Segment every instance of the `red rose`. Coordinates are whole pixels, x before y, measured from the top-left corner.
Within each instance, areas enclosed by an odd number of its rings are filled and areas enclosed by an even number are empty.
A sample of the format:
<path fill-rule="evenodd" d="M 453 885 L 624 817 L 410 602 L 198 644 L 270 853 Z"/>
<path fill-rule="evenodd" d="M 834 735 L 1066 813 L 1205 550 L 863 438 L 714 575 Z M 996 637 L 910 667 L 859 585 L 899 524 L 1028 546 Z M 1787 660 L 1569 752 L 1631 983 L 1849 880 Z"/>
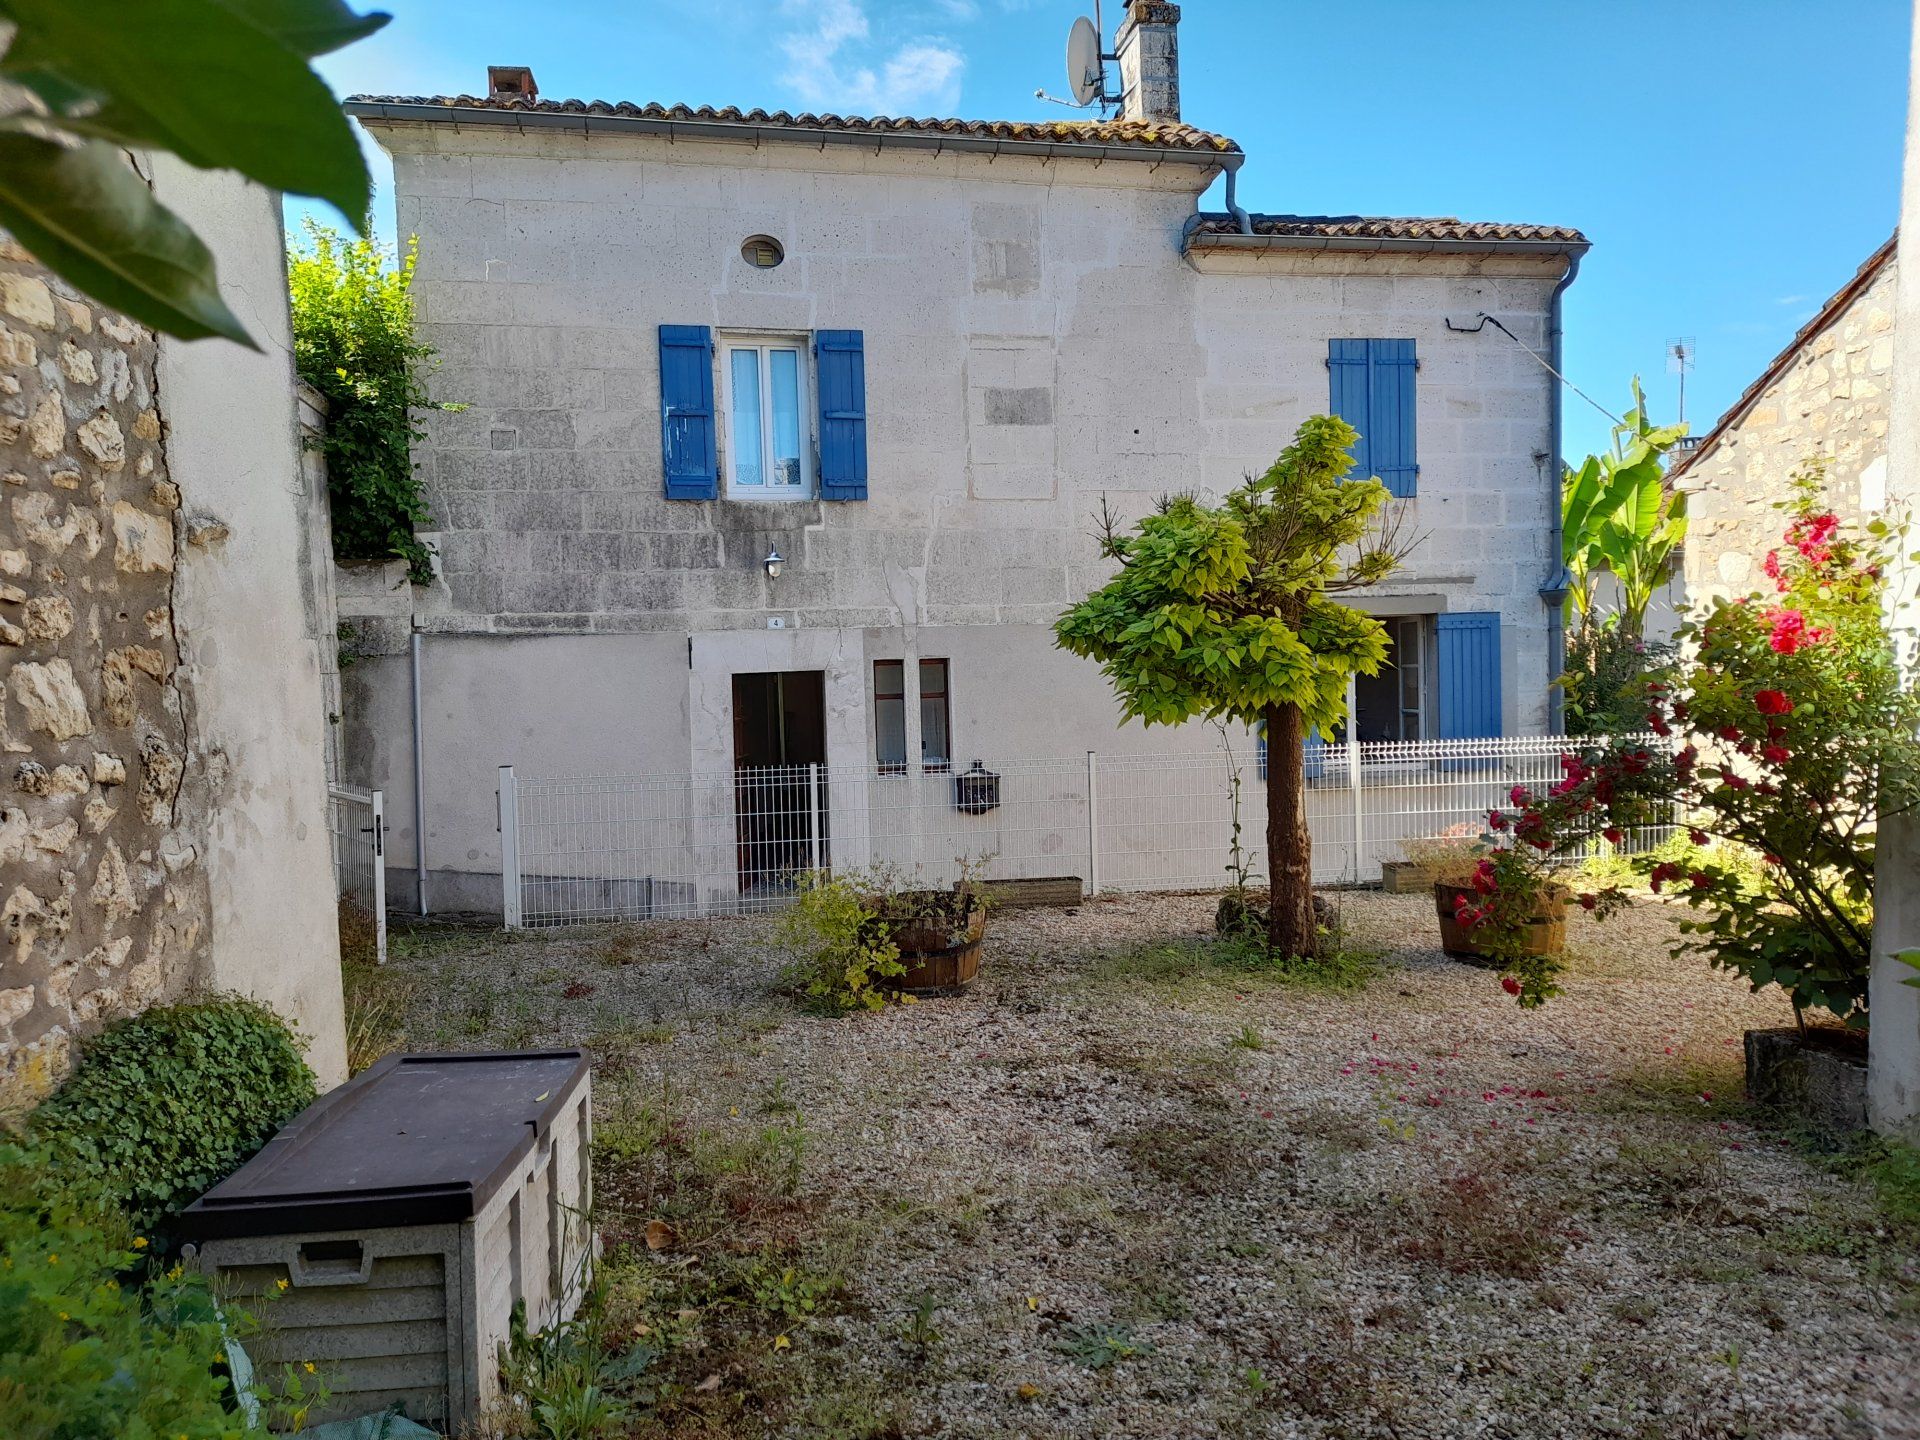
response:
<path fill-rule="evenodd" d="M 1768 643 L 1775 652 L 1785 655 L 1794 654 L 1808 639 L 1804 615 L 1800 611 L 1781 608 L 1773 611 L 1767 617 L 1771 628 Z"/>
<path fill-rule="evenodd" d="M 1502 977 L 1501 984 L 1507 994 L 1515 996 L 1520 994 L 1522 987 L 1521 982 L 1515 977 L 1510 975 Z"/>
<path fill-rule="evenodd" d="M 1720 728 L 1717 733 L 1723 739 L 1730 742 L 1736 742 L 1742 739 L 1742 732 L 1736 725 L 1728 724 Z"/>
<path fill-rule="evenodd" d="M 1610 843 L 1619 844 L 1625 839 L 1624 833 L 1618 826 L 1610 826 L 1603 831 L 1603 835 Z"/>
<path fill-rule="evenodd" d="M 1709 842 L 1709 837 L 1704 831 L 1697 829 L 1690 829 L 1689 834 L 1690 842 L 1696 846 L 1706 846 Z"/>
<path fill-rule="evenodd" d="M 1709 888 L 1713 882 L 1710 876 L 1701 871 L 1694 871 L 1688 877 L 1692 888 L 1696 890 L 1703 890 Z"/>
<path fill-rule="evenodd" d="M 1580 894 L 1577 901 L 1584 910 L 1592 911 L 1596 909 L 1598 896 L 1591 894 Z"/>
<path fill-rule="evenodd" d="M 1530 798 L 1530 793 L 1524 786 L 1514 785 L 1509 793 L 1509 802 L 1515 806 L 1523 806 L 1527 804 Z"/>
<path fill-rule="evenodd" d="M 1791 758 L 1791 753 L 1787 748 L 1777 744 L 1771 744 L 1763 748 L 1762 757 L 1772 764 L 1783 765 Z"/>
<path fill-rule="evenodd" d="M 1795 708 L 1793 702 L 1783 691 L 1776 689 L 1766 689 L 1756 692 L 1753 698 L 1756 708 L 1762 713 L 1768 715 L 1784 715 L 1791 714 Z"/>

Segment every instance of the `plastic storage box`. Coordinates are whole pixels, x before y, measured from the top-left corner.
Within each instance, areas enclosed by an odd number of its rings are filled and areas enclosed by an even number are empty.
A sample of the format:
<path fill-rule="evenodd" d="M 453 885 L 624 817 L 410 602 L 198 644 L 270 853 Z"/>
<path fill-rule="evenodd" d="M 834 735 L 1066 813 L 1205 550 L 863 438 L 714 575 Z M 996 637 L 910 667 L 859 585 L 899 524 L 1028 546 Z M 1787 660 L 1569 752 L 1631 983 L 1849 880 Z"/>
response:
<path fill-rule="evenodd" d="M 572 1316 L 589 1276 L 593 1243 L 590 1225 L 590 1068 L 580 1050 L 517 1053 L 391 1056 L 316 1102 L 287 1125 L 253 1160 L 187 1208 L 182 1223 L 196 1263 L 262 1325 L 245 1346 L 269 1383 L 282 1364 L 315 1363 L 332 1396 L 308 1423 L 359 1416 L 400 1404 L 409 1418 L 457 1433 L 498 1400 L 499 1353 L 516 1303 L 524 1301 L 529 1328 L 538 1329 Z"/>

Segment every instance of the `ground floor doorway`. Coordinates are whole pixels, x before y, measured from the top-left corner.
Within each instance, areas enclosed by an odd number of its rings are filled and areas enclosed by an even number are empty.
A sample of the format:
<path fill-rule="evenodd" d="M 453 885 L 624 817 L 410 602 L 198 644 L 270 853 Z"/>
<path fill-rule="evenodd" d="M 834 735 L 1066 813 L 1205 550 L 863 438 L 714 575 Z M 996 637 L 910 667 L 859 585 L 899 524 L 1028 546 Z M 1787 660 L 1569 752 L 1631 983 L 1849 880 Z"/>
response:
<path fill-rule="evenodd" d="M 795 873 L 830 865 L 826 819 L 825 675 L 816 670 L 734 674 L 732 680 L 737 843 L 739 880 L 742 895 L 775 894 L 790 888 Z"/>

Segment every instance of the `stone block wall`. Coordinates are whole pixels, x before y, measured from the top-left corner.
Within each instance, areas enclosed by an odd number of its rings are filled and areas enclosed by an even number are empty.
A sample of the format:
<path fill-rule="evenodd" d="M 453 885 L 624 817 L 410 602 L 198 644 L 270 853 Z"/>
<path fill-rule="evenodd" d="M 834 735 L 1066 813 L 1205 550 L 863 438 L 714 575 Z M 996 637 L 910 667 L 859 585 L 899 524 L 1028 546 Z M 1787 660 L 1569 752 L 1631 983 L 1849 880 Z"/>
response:
<path fill-rule="evenodd" d="M 1689 493 L 1692 519 L 1685 557 L 1688 603 L 1747 593 L 1760 582 L 1764 555 L 1779 544 L 1783 523 L 1772 506 L 1787 495 L 1790 475 L 1812 456 L 1827 458 L 1830 493 L 1840 514 L 1856 518 L 1883 506 L 1888 488 L 1887 463 L 1898 261 L 1891 253 L 1811 324 L 1757 395 L 1746 397 L 1679 474 L 1679 485 Z"/>
<path fill-rule="evenodd" d="M 9 241 L 0 245 L 0 678 L 0 1046 L 0 1085 L 37 1094 L 62 1073 L 75 1034 L 97 1021 L 138 1010 L 189 983 L 208 923 L 208 889 L 183 787 L 195 706 L 181 675 L 172 602 L 178 548 L 207 539 L 182 519 L 180 491 L 167 474 L 153 334 L 77 295 Z"/>

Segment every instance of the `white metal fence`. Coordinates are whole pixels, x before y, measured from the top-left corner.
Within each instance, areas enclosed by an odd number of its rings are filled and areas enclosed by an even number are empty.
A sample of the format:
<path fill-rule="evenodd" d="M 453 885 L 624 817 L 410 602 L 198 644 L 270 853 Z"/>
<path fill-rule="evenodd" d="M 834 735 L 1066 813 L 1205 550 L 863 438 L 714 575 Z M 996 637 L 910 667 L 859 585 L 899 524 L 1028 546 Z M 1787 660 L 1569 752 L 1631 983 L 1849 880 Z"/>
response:
<path fill-rule="evenodd" d="M 387 957 L 387 915 L 385 894 L 384 821 L 384 791 L 361 791 L 339 786 L 329 786 L 329 816 L 337 891 L 340 899 L 365 913 L 376 929 L 376 962 L 384 964 Z"/>
<path fill-rule="evenodd" d="M 509 926 L 731 913 L 776 907 L 787 899 L 799 872 L 886 866 L 938 887 L 954 882 L 969 862 L 988 879 L 1080 878 L 1088 892 L 1205 890 L 1225 884 L 1236 808 L 1246 862 L 1256 879 L 1264 875 L 1265 798 L 1259 753 L 1244 742 L 1198 754 L 1022 760 L 963 772 L 848 772 L 810 765 L 703 775 L 529 779 L 501 766 L 499 801 L 503 847 L 503 908 Z M 1514 785 L 1542 789 L 1561 778 L 1560 755 L 1583 743 L 1559 737 L 1328 746 L 1309 752 L 1307 805 L 1316 884 L 1358 884 L 1379 880 L 1382 862 L 1402 858 L 1406 841 L 1479 829 L 1489 808 L 1506 805 Z M 1630 836 L 1629 846 L 1652 844 L 1658 833 Z"/>

